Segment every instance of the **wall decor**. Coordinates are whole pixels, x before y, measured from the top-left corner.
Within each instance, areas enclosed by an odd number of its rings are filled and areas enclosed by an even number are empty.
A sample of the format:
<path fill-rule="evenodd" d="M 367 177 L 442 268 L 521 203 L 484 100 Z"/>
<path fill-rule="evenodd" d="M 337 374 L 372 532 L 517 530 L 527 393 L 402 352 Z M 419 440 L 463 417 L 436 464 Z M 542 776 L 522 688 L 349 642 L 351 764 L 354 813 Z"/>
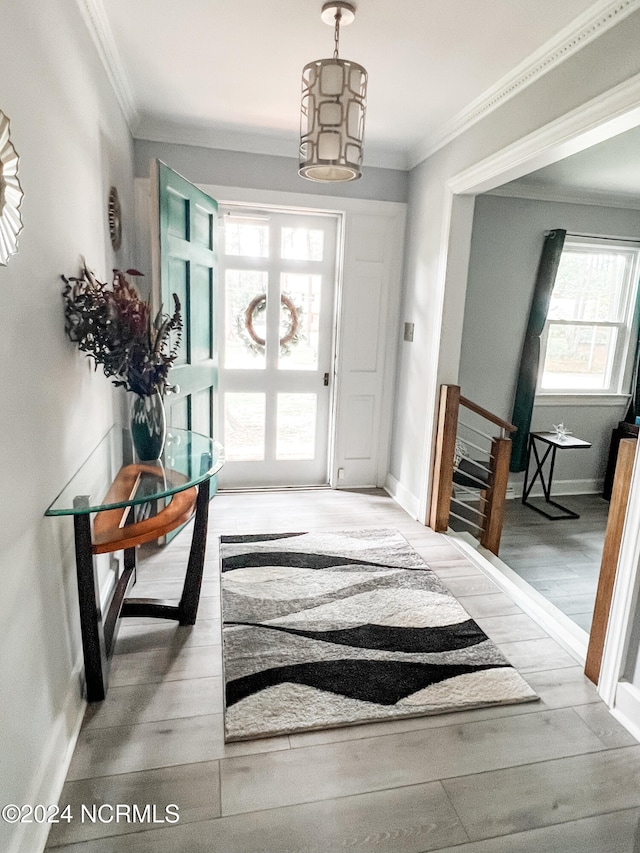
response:
<path fill-rule="evenodd" d="M 6 265 L 10 256 L 17 252 L 17 238 L 23 226 L 20 210 L 23 193 L 18 177 L 19 157 L 10 139 L 10 123 L 8 117 L 0 110 L 0 265 Z"/>
<path fill-rule="evenodd" d="M 108 213 L 110 240 L 114 251 L 118 251 L 121 246 L 122 231 L 121 222 L 121 208 L 117 187 L 113 186 L 110 189 L 108 203 Z"/>

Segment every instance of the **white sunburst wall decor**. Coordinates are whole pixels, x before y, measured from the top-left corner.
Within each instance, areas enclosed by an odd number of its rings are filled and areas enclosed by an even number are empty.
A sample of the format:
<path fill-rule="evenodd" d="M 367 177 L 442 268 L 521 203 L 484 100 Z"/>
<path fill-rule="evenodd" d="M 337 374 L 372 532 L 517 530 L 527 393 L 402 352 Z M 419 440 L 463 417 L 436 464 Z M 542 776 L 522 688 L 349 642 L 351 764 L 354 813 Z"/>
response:
<path fill-rule="evenodd" d="M 10 125 L 8 117 L 0 110 L 0 265 L 6 265 L 11 255 L 17 253 L 17 236 L 23 228 L 20 210 L 23 193 L 18 177 L 18 170 L 19 158 L 10 138 Z"/>

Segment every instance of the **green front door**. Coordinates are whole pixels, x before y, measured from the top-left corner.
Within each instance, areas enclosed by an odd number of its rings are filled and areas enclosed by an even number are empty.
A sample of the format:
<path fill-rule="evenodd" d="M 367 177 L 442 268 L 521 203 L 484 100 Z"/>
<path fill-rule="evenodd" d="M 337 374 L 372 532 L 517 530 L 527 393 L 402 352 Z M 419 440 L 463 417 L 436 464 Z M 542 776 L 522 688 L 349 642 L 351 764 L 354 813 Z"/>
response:
<path fill-rule="evenodd" d="M 217 202 L 160 161 L 152 163 L 152 187 L 156 186 L 159 212 L 156 246 L 156 256 L 159 279 L 155 281 L 156 296 L 168 312 L 173 309 L 173 292 L 180 300 L 184 327 L 178 355 L 169 379 L 179 390 L 165 398 L 168 425 L 192 430 L 213 437 L 215 396 L 217 384 L 217 353 L 215 335 L 216 266 L 217 262 L 216 243 Z"/>

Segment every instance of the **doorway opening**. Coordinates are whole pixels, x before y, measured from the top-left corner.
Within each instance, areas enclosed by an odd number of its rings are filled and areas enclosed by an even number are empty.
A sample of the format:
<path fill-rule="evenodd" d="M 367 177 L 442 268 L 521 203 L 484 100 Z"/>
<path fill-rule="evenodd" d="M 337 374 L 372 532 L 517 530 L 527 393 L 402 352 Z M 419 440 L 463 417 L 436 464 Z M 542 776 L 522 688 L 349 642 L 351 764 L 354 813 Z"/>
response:
<path fill-rule="evenodd" d="M 474 400 L 505 419 L 511 419 L 514 391 L 541 249 L 551 222 L 568 230 L 541 333 L 538 381 L 529 431 L 537 438 L 533 444 L 523 435 L 528 477 L 524 476 L 525 458 L 511 475 L 499 553 L 501 561 L 526 583 L 541 605 L 553 605 L 558 619 L 584 657 L 590 633 L 609 511 L 603 484 L 612 457 L 613 437 L 628 413 L 638 334 L 636 313 L 639 246 L 628 241 L 640 227 L 640 211 L 601 205 L 559 202 L 550 188 L 546 199 L 523 198 L 524 189 L 518 185 L 476 197 L 473 225 L 459 379 L 464 394 L 473 388 Z M 499 236 L 506 248 L 503 252 L 488 251 Z M 577 235 L 578 230 L 601 234 L 600 238 Z M 501 310 L 502 322 L 496 325 L 494 319 Z M 525 505 L 519 501 L 524 489 L 527 494 Z M 561 440 L 554 438 L 557 426 Z"/>
<path fill-rule="evenodd" d="M 463 282 L 454 262 L 470 250 L 474 206 L 479 196 L 488 192 L 495 196 L 505 195 L 503 184 L 568 155 L 585 149 L 594 141 L 583 125 L 587 112 L 594 105 L 588 104 L 579 112 L 546 128 L 554 142 L 541 149 L 538 137 L 527 138 L 501 152 L 501 156 L 489 158 L 451 180 L 446 205 L 453 226 L 448 236 L 449 246 L 455 246 L 454 259 L 449 261 L 441 282 L 442 289 L 449 286 L 466 288 L 466 276 Z M 617 693 L 621 691 L 627 644 L 631 634 L 635 591 L 638 578 L 637 563 L 638 534 L 629 519 L 637 518 L 640 495 L 631 485 L 626 522 L 621 542 L 614 592 L 604 625 L 607 639 L 602 656 L 598 690 L 608 704 L 615 706 Z M 531 596 L 524 590 L 517 575 L 513 577 L 483 560 L 483 567 L 512 598 L 539 621 L 557 639 L 581 657 L 585 657 L 585 645 L 563 630 L 562 620 L 557 620 L 540 606 L 539 595 Z M 597 101 L 598 115 L 601 120 L 596 141 L 611 138 L 637 124 L 636 108 L 630 104 L 628 113 L 611 118 L 610 103 L 607 98 Z M 563 146 L 560 137 L 568 128 L 572 139 L 570 146 Z M 527 206 L 527 215 L 532 211 L 531 200 L 521 196 L 518 201 Z M 584 416 L 573 425 L 583 426 Z M 618 214 L 617 210 L 611 214 L 612 222 Z M 501 311 L 506 314 L 506 307 L 501 302 Z M 626 236 L 617 229 L 617 236 Z M 561 225 L 556 219 L 554 227 Z M 544 228 L 550 227 L 547 219 Z M 573 197 L 571 206 L 577 202 Z"/>

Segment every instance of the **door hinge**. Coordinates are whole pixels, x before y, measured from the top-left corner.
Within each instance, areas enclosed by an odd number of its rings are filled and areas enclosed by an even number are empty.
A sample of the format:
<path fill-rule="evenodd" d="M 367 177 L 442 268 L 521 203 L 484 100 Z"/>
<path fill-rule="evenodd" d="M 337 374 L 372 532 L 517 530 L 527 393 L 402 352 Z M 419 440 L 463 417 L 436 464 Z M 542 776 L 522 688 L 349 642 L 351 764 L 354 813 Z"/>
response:
<path fill-rule="evenodd" d="M 326 388 L 329 384 L 329 373 L 327 372 L 324 373 L 323 382 L 323 384 Z"/>

